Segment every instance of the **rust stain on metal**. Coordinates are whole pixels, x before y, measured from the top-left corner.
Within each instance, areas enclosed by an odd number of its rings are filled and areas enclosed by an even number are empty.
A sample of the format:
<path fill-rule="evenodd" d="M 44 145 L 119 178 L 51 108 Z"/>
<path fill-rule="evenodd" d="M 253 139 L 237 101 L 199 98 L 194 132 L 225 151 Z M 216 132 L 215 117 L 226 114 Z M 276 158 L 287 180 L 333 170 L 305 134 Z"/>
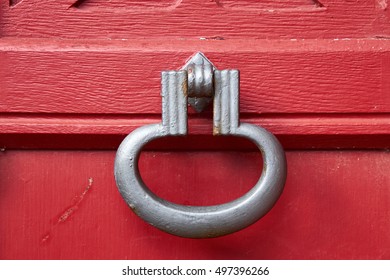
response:
<path fill-rule="evenodd" d="M 220 135 L 221 133 L 221 127 L 219 126 L 213 126 L 213 135 Z"/>
<path fill-rule="evenodd" d="M 187 79 L 185 79 L 182 83 L 182 89 L 184 96 L 188 96 L 188 92 Z"/>

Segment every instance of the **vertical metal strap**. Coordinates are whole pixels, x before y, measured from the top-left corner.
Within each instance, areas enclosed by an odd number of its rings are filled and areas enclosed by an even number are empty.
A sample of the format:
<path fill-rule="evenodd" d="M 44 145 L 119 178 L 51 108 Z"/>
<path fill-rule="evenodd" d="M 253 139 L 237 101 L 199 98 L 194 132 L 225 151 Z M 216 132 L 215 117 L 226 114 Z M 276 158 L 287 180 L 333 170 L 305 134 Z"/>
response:
<path fill-rule="evenodd" d="M 161 93 L 162 97 L 162 124 L 164 128 L 169 135 L 186 135 L 187 133 L 187 71 L 162 71 L 162 79 L 161 83 L 162 87 Z"/>
<path fill-rule="evenodd" d="M 235 132 L 239 125 L 239 70 L 214 70 L 214 82 L 215 90 L 214 103 L 213 132 L 214 135 L 221 135 L 233 133 Z"/>

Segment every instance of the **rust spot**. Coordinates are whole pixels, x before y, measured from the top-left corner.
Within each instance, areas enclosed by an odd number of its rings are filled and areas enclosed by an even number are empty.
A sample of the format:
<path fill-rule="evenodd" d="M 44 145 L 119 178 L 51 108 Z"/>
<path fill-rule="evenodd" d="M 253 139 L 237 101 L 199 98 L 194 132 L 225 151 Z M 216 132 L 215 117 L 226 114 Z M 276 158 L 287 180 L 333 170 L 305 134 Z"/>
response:
<path fill-rule="evenodd" d="M 185 79 L 182 84 L 181 87 L 182 85 L 182 89 L 184 96 L 188 96 L 188 92 L 187 79 Z"/>
<path fill-rule="evenodd" d="M 221 127 L 219 126 L 213 126 L 213 134 L 214 136 L 222 134 L 221 133 Z"/>

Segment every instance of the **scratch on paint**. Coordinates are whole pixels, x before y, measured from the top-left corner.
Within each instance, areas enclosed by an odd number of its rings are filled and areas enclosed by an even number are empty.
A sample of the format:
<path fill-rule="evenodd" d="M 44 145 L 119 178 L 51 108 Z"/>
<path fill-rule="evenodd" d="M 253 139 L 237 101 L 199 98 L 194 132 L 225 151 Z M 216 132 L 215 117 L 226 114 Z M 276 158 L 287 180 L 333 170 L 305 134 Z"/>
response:
<path fill-rule="evenodd" d="M 76 210 L 78 210 L 79 206 L 85 198 L 88 193 L 90 190 L 93 184 L 93 179 L 92 177 L 88 179 L 88 184 L 87 186 L 81 194 L 74 200 L 73 204 L 69 207 L 63 212 L 61 214 L 54 225 L 53 225 L 49 231 L 45 233 L 41 239 L 41 243 L 45 243 L 46 242 L 51 238 L 52 234 L 52 233 L 59 224 L 64 222 L 75 213 Z"/>
<path fill-rule="evenodd" d="M 78 208 L 80 204 L 83 200 L 85 196 L 89 191 L 92 186 L 93 182 L 93 178 L 89 178 L 88 183 L 88 185 L 81 195 L 78 198 L 73 205 L 63 212 L 60 216 L 58 220 L 58 223 L 65 222 Z"/>

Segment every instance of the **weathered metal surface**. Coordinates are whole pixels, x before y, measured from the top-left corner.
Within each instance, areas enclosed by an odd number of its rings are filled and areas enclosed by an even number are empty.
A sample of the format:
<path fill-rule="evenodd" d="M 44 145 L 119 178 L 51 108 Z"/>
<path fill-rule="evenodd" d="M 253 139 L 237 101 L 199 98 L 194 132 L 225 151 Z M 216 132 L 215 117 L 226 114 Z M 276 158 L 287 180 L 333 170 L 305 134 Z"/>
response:
<path fill-rule="evenodd" d="M 239 70 L 222 70 L 224 71 L 214 70 L 215 80 L 215 89 L 214 106 L 213 129 L 213 135 L 225 135 L 230 134 L 235 132 L 239 125 Z"/>
<path fill-rule="evenodd" d="M 162 105 L 162 124 L 165 130 L 171 135 L 183 135 L 187 134 L 187 71 L 165 71 L 161 73 L 162 79 L 161 85 Z"/>
<path fill-rule="evenodd" d="M 216 68 L 201 52 L 197 52 L 180 70 L 186 70 L 188 74 L 188 103 L 198 112 L 203 111 L 212 101 L 214 93 L 214 77 L 213 73 Z"/>
<path fill-rule="evenodd" d="M 157 196 L 149 190 L 143 182 L 138 169 L 138 160 L 143 146 L 153 140 L 168 136 L 187 135 L 187 110 L 188 88 L 186 71 L 180 71 L 167 71 L 162 73 L 162 123 L 142 126 L 135 130 L 125 138 L 118 149 L 115 161 L 115 177 L 119 191 L 132 210 L 143 219 L 152 225 L 162 230 L 175 235 L 192 238 L 204 238 L 217 237 L 238 231 L 252 224 L 262 217 L 273 207 L 283 190 L 286 178 L 287 170 L 284 151 L 277 139 L 265 129 L 248 123 L 239 123 L 239 70 L 214 70 L 215 95 L 214 100 L 214 135 L 232 135 L 246 138 L 254 142 L 261 152 L 264 161 L 262 175 L 253 188 L 244 195 L 239 198 L 227 203 L 211 206 L 186 206 L 172 203 Z M 200 85 L 193 88 L 195 96 L 201 91 L 206 90 L 210 92 L 209 86 L 203 86 L 203 81 L 195 79 L 194 84 Z"/>

